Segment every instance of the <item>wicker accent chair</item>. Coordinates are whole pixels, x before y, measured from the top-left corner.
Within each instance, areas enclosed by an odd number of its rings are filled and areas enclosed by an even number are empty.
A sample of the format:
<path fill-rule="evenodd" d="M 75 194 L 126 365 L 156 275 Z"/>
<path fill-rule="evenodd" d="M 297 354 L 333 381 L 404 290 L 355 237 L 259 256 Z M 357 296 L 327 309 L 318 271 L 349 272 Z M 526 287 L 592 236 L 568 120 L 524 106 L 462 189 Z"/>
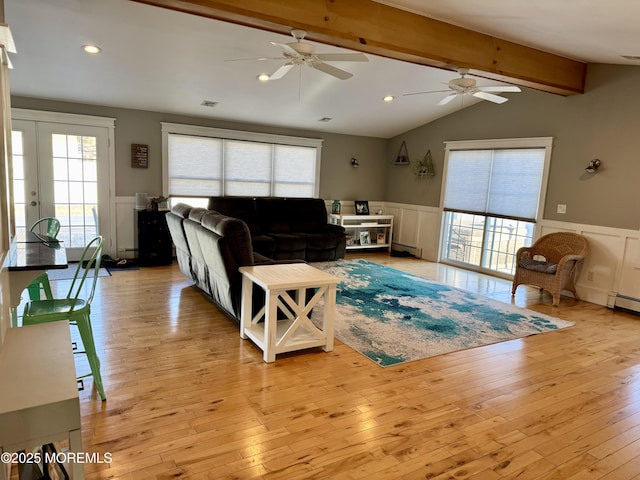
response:
<path fill-rule="evenodd" d="M 573 278 L 578 264 L 587 256 L 589 249 L 587 239 L 583 236 L 575 233 L 565 232 L 557 232 L 541 236 L 531 247 L 521 247 L 516 254 L 516 269 L 512 286 L 512 295 L 514 295 L 519 284 L 524 284 L 537 286 L 550 292 L 553 297 L 553 307 L 559 304 L 561 292 L 565 290 L 572 292 L 576 300 L 579 300 Z"/>

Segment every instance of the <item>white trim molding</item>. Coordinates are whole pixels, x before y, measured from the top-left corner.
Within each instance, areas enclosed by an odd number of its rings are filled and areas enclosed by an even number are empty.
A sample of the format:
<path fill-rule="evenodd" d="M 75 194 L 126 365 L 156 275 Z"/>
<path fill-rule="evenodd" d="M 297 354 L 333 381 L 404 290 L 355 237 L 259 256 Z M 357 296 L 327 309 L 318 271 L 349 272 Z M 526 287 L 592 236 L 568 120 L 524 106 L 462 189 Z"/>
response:
<path fill-rule="evenodd" d="M 579 224 L 543 219 L 536 225 L 537 236 L 559 231 L 568 231 L 584 235 L 589 241 L 590 253 L 578 269 L 576 285 L 580 299 L 599 305 L 612 307 L 620 305 L 640 305 L 640 231 L 585 224 Z M 431 207 L 385 202 L 383 208 L 385 214 L 394 215 L 394 249 L 405 250 L 423 259 L 434 262 L 439 262 L 439 248 L 442 212 L 439 207 Z"/>
<path fill-rule="evenodd" d="M 95 127 L 101 127 L 107 129 L 108 143 L 107 147 L 108 153 L 108 183 L 109 187 L 108 210 L 108 231 L 105 237 L 105 252 L 112 255 L 115 254 L 116 242 L 115 187 L 115 118 L 45 111 L 15 108 L 11 109 L 12 119 L 18 120 L 88 126 Z"/>

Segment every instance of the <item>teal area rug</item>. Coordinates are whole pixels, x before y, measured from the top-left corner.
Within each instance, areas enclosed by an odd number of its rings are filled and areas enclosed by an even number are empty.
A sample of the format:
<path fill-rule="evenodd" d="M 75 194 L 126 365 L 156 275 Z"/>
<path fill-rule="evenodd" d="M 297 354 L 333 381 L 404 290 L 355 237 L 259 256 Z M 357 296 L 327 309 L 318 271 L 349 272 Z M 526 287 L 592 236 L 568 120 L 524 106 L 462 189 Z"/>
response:
<path fill-rule="evenodd" d="M 388 267 L 363 260 L 342 260 L 334 262 L 316 263 L 312 265 L 342 279 L 337 288 L 335 326 L 335 337 L 364 355 L 381 366 L 389 366 L 460 350 L 487 345 L 569 327 L 572 323 L 438 283 Z M 322 307 L 320 303 L 313 311 L 312 321 L 317 322 L 322 318 Z"/>

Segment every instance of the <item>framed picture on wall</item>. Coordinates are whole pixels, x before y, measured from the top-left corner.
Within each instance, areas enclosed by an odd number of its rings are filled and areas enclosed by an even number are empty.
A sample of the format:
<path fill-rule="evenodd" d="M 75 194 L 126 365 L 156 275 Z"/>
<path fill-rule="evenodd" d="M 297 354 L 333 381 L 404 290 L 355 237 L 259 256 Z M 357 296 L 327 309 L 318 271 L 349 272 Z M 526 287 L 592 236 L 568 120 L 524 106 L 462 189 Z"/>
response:
<path fill-rule="evenodd" d="M 355 211 L 356 215 L 369 215 L 369 208 L 368 201 L 359 201 L 357 200 L 353 203 L 355 203 Z"/>

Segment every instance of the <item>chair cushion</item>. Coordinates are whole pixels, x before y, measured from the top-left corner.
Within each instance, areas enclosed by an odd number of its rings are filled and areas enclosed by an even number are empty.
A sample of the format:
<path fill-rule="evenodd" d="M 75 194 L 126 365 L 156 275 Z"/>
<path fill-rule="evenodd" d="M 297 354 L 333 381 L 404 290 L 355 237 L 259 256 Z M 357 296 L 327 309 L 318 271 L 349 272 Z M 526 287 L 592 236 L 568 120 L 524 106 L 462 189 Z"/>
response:
<path fill-rule="evenodd" d="M 557 272 L 558 264 L 544 261 L 540 261 L 527 258 L 521 258 L 518 262 L 519 266 L 525 269 L 553 275 Z"/>

